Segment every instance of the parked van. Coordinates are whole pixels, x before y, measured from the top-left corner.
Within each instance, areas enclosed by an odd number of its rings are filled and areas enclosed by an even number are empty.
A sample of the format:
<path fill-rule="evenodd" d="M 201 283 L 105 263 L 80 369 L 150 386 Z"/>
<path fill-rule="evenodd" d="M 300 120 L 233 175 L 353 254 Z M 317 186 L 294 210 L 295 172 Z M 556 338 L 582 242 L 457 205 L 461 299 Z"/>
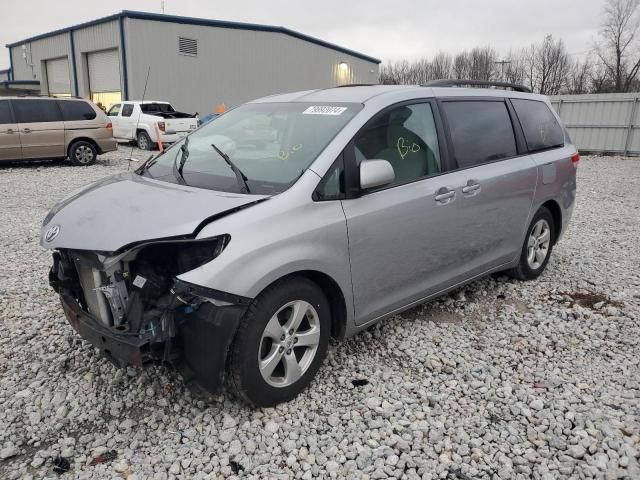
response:
<path fill-rule="evenodd" d="M 97 155 L 116 150 L 117 145 L 113 137 L 111 124 L 102 110 L 88 100 L 72 98 L 28 97 L 8 97 L 0 98 L 0 162 L 5 161 L 40 159 L 61 159 L 68 158 L 74 165 L 89 165 L 95 162 Z"/>
<path fill-rule="evenodd" d="M 43 222 L 40 245 L 54 251 L 49 283 L 60 295 L 68 321 L 79 333 L 118 365 L 141 365 L 150 360 L 169 361 L 206 390 L 216 393 L 226 377 L 229 390 L 253 405 L 266 406 L 293 399 L 310 382 L 325 357 L 330 337 L 346 338 L 379 321 L 488 274 L 503 271 L 523 280 L 534 280 L 545 270 L 553 248 L 567 227 L 574 205 L 579 155 L 546 98 L 514 85 L 497 84 L 502 88 L 453 88 L 458 82 L 442 82 L 433 86 L 357 86 L 275 95 L 240 106 L 205 125 L 133 172 L 104 179 L 68 197 L 52 209 Z"/>

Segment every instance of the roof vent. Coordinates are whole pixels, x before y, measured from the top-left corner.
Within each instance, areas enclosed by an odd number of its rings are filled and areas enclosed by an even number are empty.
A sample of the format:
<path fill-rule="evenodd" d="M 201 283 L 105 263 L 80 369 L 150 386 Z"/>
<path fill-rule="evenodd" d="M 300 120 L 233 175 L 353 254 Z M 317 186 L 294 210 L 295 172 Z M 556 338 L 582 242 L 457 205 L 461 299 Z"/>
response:
<path fill-rule="evenodd" d="M 197 56 L 197 52 L 198 48 L 197 40 L 181 37 L 178 38 L 179 42 L 178 49 L 180 55 Z"/>

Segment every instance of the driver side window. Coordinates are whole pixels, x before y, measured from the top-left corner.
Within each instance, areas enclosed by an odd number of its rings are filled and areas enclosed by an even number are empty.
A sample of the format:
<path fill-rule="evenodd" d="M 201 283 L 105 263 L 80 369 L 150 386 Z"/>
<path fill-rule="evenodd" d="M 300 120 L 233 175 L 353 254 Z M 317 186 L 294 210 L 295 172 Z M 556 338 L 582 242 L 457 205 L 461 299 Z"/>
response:
<path fill-rule="evenodd" d="M 118 116 L 119 113 L 121 108 L 121 104 L 114 104 L 109 110 L 107 113 L 107 116 Z"/>
<path fill-rule="evenodd" d="M 388 161 L 394 169 L 395 179 L 391 186 L 406 183 L 441 172 L 441 166 L 437 134 L 432 110 L 429 103 L 419 103 L 410 105 L 405 105 L 377 114 L 354 139 L 355 151 L 355 157 L 358 164 L 363 160 L 380 159 Z"/>

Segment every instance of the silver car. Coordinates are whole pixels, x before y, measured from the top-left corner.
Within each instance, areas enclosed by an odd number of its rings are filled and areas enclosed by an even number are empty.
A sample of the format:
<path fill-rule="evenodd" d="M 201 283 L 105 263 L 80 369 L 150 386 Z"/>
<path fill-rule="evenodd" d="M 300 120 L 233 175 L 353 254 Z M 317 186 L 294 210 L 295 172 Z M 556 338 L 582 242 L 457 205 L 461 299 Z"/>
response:
<path fill-rule="evenodd" d="M 349 337 L 378 321 L 493 272 L 505 271 L 522 280 L 534 279 L 544 271 L 554 245 L 566 228 L 574 206 L 578 153 L 546 98 L 509 84 L 491 88 L 457 88 L 454 82 L 440 82 L 432 86 L 352 86 L 271 96 L 239 106 L 204 126 L 133 172 L 112 176 L 73 193 L 51 209 L 42 226 L 41 246 L 54 251 L 49 283 L 60 296 L 67 319 L 77 332 L 117 365 L 142 365 L 152 360 L 171 363 L 182 372 L 186 382 L 216 393 L 223 386 L 252 405 L 267 406 L 290 400 L 309 384 L 326 355 L 329 339 Z"/>

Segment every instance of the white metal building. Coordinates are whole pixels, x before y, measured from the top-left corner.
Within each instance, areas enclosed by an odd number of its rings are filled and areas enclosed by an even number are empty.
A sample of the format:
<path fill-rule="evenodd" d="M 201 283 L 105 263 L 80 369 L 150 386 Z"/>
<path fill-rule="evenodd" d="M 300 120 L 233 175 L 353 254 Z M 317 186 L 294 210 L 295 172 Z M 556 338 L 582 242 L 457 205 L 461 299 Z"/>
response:
<path fill-rule="evenodd" d="M 210 113 L 220 103 L 232 106 L 251 99 L 275 93 L 318 88 L 354 83 L 378 83 L 378 59 L 281 27 L 221 21 L 128 11 L 117 14 L 44 34 L 9 44 L 11 67 L 4 82 L 0 79 L 0 88 L 7 90 L 22 88 L 39 89 L 40 93 L 59 96 L 74 95 L 90 98 L 105 107 L 122 100 L 140 100 L 144 94 L 147 99 L 168 100 L 180 111 Z"/>

